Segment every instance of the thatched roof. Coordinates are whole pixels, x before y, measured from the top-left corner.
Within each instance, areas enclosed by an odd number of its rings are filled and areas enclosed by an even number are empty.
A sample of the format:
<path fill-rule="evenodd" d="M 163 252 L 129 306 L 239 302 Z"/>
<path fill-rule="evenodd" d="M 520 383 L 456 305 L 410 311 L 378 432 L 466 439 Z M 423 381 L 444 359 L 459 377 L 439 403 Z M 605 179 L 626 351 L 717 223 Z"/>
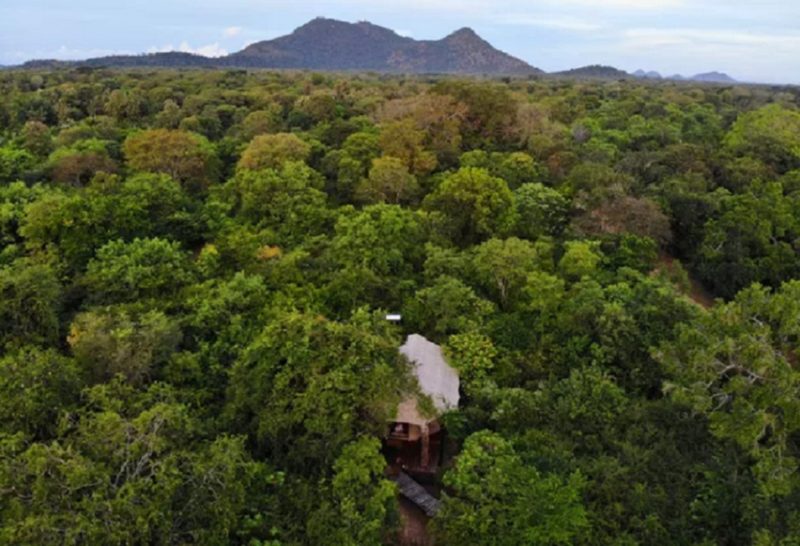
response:
<path fill-rule="evenodd" d="M 431 399 L 438 414 L 442 414 L 448 410 L 457 408 L 459 400 L 459 378 L 457 373 L 445 360 L 440 347 L 417 334 L 409 335 L 406 342 L 400 349 L 400 353 L 406 357 L 418 382 L 420 391 Z M 416 398 L 411 398 L 402 402 L 398 408 L 397 421 L 419 425 L 423 425 L 435 419 L 437 416 L 423 417 L 418 410 Z"/>

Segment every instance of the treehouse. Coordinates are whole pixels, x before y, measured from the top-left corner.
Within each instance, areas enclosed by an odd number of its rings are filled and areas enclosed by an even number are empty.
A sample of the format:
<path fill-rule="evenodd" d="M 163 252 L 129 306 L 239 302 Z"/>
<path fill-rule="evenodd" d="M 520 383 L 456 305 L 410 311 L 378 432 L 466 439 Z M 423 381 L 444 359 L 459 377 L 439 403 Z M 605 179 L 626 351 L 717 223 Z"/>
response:
<path fill-rule="evenodd" d="M 433 474 L 441 463 L 443 439 L 443 430 L 439 419 L 446 411 L 458 408 L 459 396 L 459 378 L 457 373 L 445 360 L 440 347 L 422 336 L 415 334 L 409 336 L 405 344 L 400 348 L 400 352 L 406 359 L 418 384 L 420 397 L 416 394 L 405 399 L 399 404 L 395 418 L 389 425 L 389 429 L 385 441 L 385 449 L 391 465 L 397 470 L 415 474 Z"/>

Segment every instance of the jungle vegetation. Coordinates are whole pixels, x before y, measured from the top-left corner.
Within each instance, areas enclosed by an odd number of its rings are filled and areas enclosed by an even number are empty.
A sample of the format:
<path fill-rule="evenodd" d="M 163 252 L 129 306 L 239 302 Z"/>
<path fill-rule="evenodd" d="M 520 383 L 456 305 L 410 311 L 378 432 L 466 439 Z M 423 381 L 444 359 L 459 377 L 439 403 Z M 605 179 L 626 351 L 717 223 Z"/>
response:
<path fill-rule="evenodd" d="M 396 352 L 406 334 L 420 333 L 442 345 L 462 379 L 462 406 L 444 417 L 454 454 L 441 474 L 443 509 L 430 525 L 438 545 L 787 545 L 800 543 L 800 95 L 796 89 L 626 81 L 492 80 L 246 71 L 120 71 L 85 69 L 0 72 L 0 545 L 390 545 L 399 521 L 394 484 L 386 479 L 380 439 L 397 403 L 410 387 L 407 368 Z M 388 312 L 404 315 L 399 326 L 383 320 Z"/>

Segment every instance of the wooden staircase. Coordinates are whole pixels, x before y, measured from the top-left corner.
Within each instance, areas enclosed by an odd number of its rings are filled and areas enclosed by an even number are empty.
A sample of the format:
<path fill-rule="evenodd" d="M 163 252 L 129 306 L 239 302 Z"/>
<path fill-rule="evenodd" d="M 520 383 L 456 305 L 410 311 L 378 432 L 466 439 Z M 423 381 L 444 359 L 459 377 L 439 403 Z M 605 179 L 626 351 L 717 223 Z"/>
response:
<path fill-rule="evenodd" d="M 440 508 L 441 502 L 430 494 L 427 490 L 404 472 L 400 472 L 397 476 L 393 478 L 397 485 L 401 494 L 417 506 L 429 517 L 434 517 Z"/>

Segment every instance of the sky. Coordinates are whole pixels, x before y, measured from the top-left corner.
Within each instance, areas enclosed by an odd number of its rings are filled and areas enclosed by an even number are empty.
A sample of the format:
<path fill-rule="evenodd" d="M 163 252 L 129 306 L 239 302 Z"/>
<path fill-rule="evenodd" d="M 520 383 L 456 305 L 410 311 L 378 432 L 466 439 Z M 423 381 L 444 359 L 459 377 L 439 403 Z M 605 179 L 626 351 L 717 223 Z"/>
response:
<path fill-rule="evenodd" d="M 626 70 L 656 70 L 665 75 L 690 75 L 715 70 L 725 72 L 741 81 L 800 84 L 800 0 L 337 0 L 68 0 L 0 0 L 0 64 L 16 64 L 35 58 L 82 59 L 117 53 L 135 53 L 178 50 L 216 56 L 237 51 L 250 43 L 285 35 L 314 17 L 323 16 L 352 22 L 366 20 L 417 39 L 438 39 L 462 27 L 470 27 L 496 47 L 545 70 L 556 71 L 592 64 L 607 64 Z"/>

